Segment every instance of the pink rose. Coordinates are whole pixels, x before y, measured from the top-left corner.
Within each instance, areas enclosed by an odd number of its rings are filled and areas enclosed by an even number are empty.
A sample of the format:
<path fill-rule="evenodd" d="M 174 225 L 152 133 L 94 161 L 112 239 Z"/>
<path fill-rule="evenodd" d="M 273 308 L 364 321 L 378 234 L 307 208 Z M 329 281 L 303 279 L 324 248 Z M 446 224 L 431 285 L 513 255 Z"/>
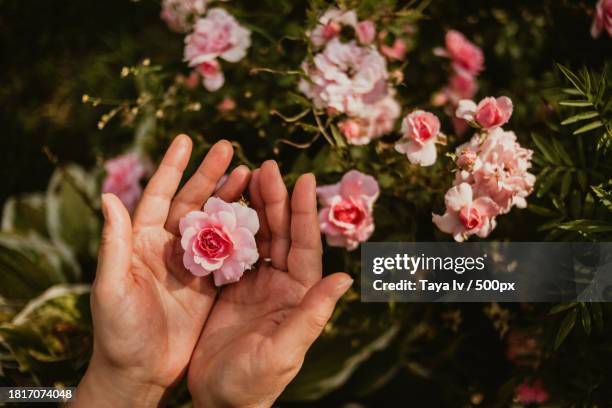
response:
<path fill-rule="evenodd" d="M 339 123 L 339 128 L 341 132 L 345 137 L 350 144 L 358 144 L 356 143 L 352 143 L 353 141 L 358 140 L 362 132 L 361 127 L 357 120 L 353 119 L 348 119 Z"/>
<path fill-rule="evenodd" d="M 486 196 L 495 201 L 499 208 L 501 213 L 508 213 L 513 206 L 524 209 L 527 205 L 526 198 L 533 190 L 535 182 L 535 176 L 527 171 L 531 166 L 531 159 L 533 151 L 523 148 L 516 140 L 516 135 L 512 132 L 496 128 L 488 133 L 481 143 L 479 135 L 475 135 L 471 141 L 459 147 L 458 152 L 472 151 L 478 154 L 477 165 L 470 171 L 458 171 L 456 177 L 456 183 L 468 182 L 472 185 L 475 192 L 478 196 Z"/>
<path fill-rule="evenodd" d="M 608 36 L 612 37 L 612 0 L 599 0 L 596 7 L 596 12 L 594 20 L 591 29 L 591 34 L 593 38 L 598 38 L 601 34 L 604 29 L 608 34 Z"/>
<path fill-rule="evenodd" d="M 102 190 L 103 193 L 113 193 L 121 200 L 130 213 L 134 211 L 142 193 L 142 188 L 140 182 L 149 172 L 148 166 L 135 154 L 129 153 L 120 156 L 105 162 L 104 167 L 106 171 L 106 176 L 103 181 Z"/>
<path fill-rule="evenodd" d="M 238 281 L 242 276 L 245 270 L 250 269 L 259 257 L 254 236 L 259 228 L 257 213 L 252 209 L 240 203 L 228 203 L 216 197 L 211 197 L 206 203 L 202 211 L 193 211 L 189 213 L 180 220 L 181 245 L 184 250 L 183 262 L 186 269 L 196 276 L 206 276 L 212 273 L 215 285 L 219 286 Z"/>
<path fill-rule="evenodd" d="M 162 10 L 160 16 L 166 23 L 171 30 L 182 33 L 185 33 L 191 30 L 193 23 L 197 17 L 202 15 L 205 13 L 207 5 L 207 0 L 163 0 L 162 5 Z"/>
<path fill-rule="evenodd" d="M 357 37 L 359 42 L 366 45 L 372 43 L 376 35 L 376 28 L 375 23 L 369 20 L 365 20 L 358 23 L 356 27 L 356 31 Z"/>
<path fill-rule="evenodd" d="M 405 56 L 407 50 L 404 41 L 400 39 L 396 39 L 391 47 L 384 45 L 380 46 L 381 53 L 391 60 L 403 60 Z"/>
<path fill-rule="evenodd" d="M 495 217 L 498 213 L 498 207 L 493 200 L 488 197 L 481 197 L 474 199 L 472 188 L 468 183 L 461 183 L 447 191 L 445 197 L 446 211 L 444 215 L 433 214 L 432 220 L 437 227 L 443 232 L 452 234 L 456 241 L 461 242 L 468 238 L 471 235 L 477 235 L 482 238 L 487 237 L 496 226 Z"/>
<path fill-rule="evenodd" d="M 201 78 L 197 71 L 192 71 L 188 77 L 186 78 L 184 83 L 186 88 L 192 90 L 194 89 L 200 84 Z"/>
<path fill-rule="evenodd" d="M 328 42 L 323 51 L 316 54 L 312 62 L 307 60 L 301 65 L 309 79 L 302 79 L 299 84 L 300 91 L 313 100 L 314 105 L 320 109 L 332 108 L 336 112 L 345 113 L 349 115 L 359 115 L 367 104 L 372 104 L 386 97 L 389 91 L 387 82 L 388 74 L 385 58 L 372 47 L 361 47 L 353 41 L 342 43 L 337 37 Z"/>
<path fill-rule="evenodd" d="M 193 32 L 185 38 L 185 45 L 184 57 L 191 67 L 196 67 L 205 62 L 210 62 L 220 58 L 230 62 L 236 62 L 245 57 L 247 50 L 251 46 L 250 31 L 239 25 L 235 18 L 221 8 L 214 8 L 209 10 L 205 18 L 200 18 L 195 24 Z"/>
<path fill-rule="evenodd" d="M 457 73 L 466 73 L 476 77 L 484 68 L 484 56 L 482 50 L 471 42 L 461 33 L 452 29 L 451 31 L 447 32 L 445 39 L 446 47 L 446 52 L 453 62 L 453 67 Z"/>
<path fill-rule="evenodd" d="M 471 75 L 463 73 L 454 73 L 449 80 L 449 85 L 443 90 L 452 105 L 457 105 L 461 99 L 472 99 L 478 90 L 478 85 L 476 79 Z"/>
<path fill-rule="evenodd" d="M 515 399 L 517 403 L 524 404 L 540 404 L 546 402 L 550 398 L 548 392 L 544 388 L 542 384 L 541 380 L 536 380 L 533 384 L 529 384 L 526 380 L 516 388 L 515 393 Z"/>
<path fill-rule="evenodd" d="M 357 27 L 357 16 L 355 12 L 351 10 L 347 11 L 342 11 L 335 8 L 329 9 L 320 17 L 316 28 L 309 33 L 310 40 L 314 46 L 319 47 L 323 46 L 332 39 L 338 36 L 342 30 L 342 26 Z"/>
<path fill-rule="evenodd" d="M 220 66 L 219 62 L 215 60 L 203 62 L 196 67 L 197 72 L 202 76 L 204 86 L 208 91 L 213 92 L 218 90 L 224 84 L 225 78 Z"/>
<path fill-rule="evenodd" d="M 401 113 L 401 108 L 399 104 L 393 96 L 389 95 L 373 104 L 364 105 L 362 110 L 355 116 L 343 121 L 339 124 L 340 130 L 346 138 L 348 143 L 354 145 L 365 145 L 370 143 L 373 139 L 378 138 L 392 131 L 398 118 Z"/>
<path fill-rule="evenodd" d="M 357 248 L 360 242 L 366 241 L 374 231 L 374 220 L 372 215 L 373 205 L 379 194 L 379 186 L 375 179 L 356 170 L 351 170 L 344 175 L 339 183 L 318 187 L 317 192 L 322 208 L 319 213 L 320 230 L 325 234 L 328 245 L 347 248 L 349 251 Z"/>
<path fill-rule="evenodd" d="M 401 153 L 406 154 L 410 162 L 422 166 L 429 166 L 435 163 L 437 157 L 437 153 L 435 143 L 440 132 L 440 123 L 438 118 L 432 113 L 420 110 L 416 110 L 408 115 L 403 119 L 401 131 L 403 136 L 395 145 L 395 150 Z"/>
<path fill-rule="evenodd" d="M 503 96 L 498 98 L 488 97 L 481 100 L 477 106 L 475 102 L 466 99 L 460 101 L 456 112 L 456 116 L 467 121 L 475 121 L 485 129 L 492 129 L 503 125 L 507 123 L 513 111 L 513 105 L 510 98 Z"/>

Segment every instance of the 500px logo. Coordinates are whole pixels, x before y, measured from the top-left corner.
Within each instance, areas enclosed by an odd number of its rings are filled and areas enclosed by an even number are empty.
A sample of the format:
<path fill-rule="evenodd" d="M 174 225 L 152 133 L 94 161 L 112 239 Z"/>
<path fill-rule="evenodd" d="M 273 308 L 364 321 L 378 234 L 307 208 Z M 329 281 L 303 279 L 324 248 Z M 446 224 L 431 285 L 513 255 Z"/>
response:
<path fill-rule="evenodd" d="M 482 271 L 485 267 L 485 260 L 488 254 L 478 257 L 452 257 L 426 256 L 422 253 L 419 257 L 406 254 L 397 254 L 392 257 L 374 257 L 372 271 L 376 275 L 382 274 L 386 271 L 394 270 L 401 271 L 405 271 L 413 275 L 419 270 L 426 271 L 452 271 L 458 274 L 475 270 Z"/>

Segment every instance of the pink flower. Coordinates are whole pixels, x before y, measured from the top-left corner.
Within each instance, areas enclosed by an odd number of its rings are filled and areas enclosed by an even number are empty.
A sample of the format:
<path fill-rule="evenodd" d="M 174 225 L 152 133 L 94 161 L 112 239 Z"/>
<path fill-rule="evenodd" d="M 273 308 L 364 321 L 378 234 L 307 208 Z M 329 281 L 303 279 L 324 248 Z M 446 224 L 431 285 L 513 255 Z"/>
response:
<path fill-rule="evenodd" d="M 203 80 L 203 85 L 208 91 L 213 92 L 217 90 L 224 84 L 225 78 L 220 66 L 219 62 L 215 60 L 203 62 L 196 67 L 197 72 L 202 76 Z"/>
<path fill-rule="evenodd" d="M 452 29 L 451 31 L 447 32 L 445 39 L 446 47 L 446 52 L 453 62 L 453 67 L 457 73 L 466 73 L 476 77 L 484 68 L 484 56 L 482 50 L 471 42 L 461 33 Z"/>
<path fill-rule="evenodd" d="M 376 28 L 375 23 L 369 20 L 365 20 L 358 23 L 356 27 L 356 31 L 357 37 L 359 42 L 366 45 L 372 43 L 376 35 Z"/>
<path fill-rule="evenodd" d="M 188 77 L 186 78 L 184 83 L 187 88 L 188 89 L 192 90 L 196 88 L 200 83 L 201 78 L 197 71 L 192 71 Z"/>
<path fill-rule="evenodd" d="M 354 145 L 365 145 L 370 143 L 373 139 L 378 138 L 392 131 L 398 118 L 401 113 L 401 108 L 399 104 L 391 94 L 375 103 L 364 105 L 362 110 L 355 116 L 344 121 L 339 124 L 341 131 L 347 139 L 348 143 Z"/>
<path fill-rule="evenodd" d="M 260 227 L 257 215 L 254 210 L 239 203 L 228 203 L 216 197 L 211 197 L 206 203 L 202 211 L 193 211 L 189 213 L 180 220 L 181 245 L 184 250 L 183 262 L 186 269 L 196 276 L 206 276 L 213 273 L 215 285 L 219 286 L 238 281 L 242 276 L 245 270 L 250 269 L 259 257 L 254 236 Z"/>
<path fill-rule="evenodd" d="M 320 18 L 316 28 L 309 33 L 310 39 L 313 45 L 320 48 L 332 39 L 338 36 L 342 30 L 342 26 L 357 27 L 357 16 L 355 12 L 351 10 L 347 11 L 342 11 L 335 8 L 330 8 Z"/>
<path fill-rule="evenodd" d="M 396 143 L 395 150 L 401 153 L 406 154 L 410 162 L 422 166 L 429 166 L 435 163 L 437 157 L 437 153 L 435 143 L 440 132 L 440 123 L 438 118 L 432 113 L 420 110 L 416 110 L 408 115 L 403 119 L 401 131 L 403 135 L 399 142 Z"/>
<path fill-rule="evenodd" d="M 165 21 L 171 30 L 182 33 L 190 31 L 196 18 L 205 13 L 207 5 L 207 0 L 163 0 L 162 5 L 162 9 L 160 17 Z"/>
<path fill-rule="evenodd" d="M 520 146 L 514 133 L 510 131 L 504 131 L 499 127 L 485 134 L 484 142 L 480 140 L 480 135 L 475 135 L 471 141 L 461 146 L 457 150 L 458 156 L 465 155 L 467 151 L 478 154 L 477 164 L 472 171 L 459 171 L 456 176 L 456 183 L 469 182 L 477 195 L 490 197 L 497 205 L 502 213 L 507 213 L 515 205 L 520 208 L 525 208 L 527 204 L 526 198 L 533 190 L 535 182 L 535 176 L 527 171 L 531 166 L 531 158 L 534 152 Z"/>
<path fill-rule="evenodd" d="M 444 215 L 433 214 L 432 220 L 437 227 L 443 232 L 452 234 L 456 241 L 461 242 L 470 236 L 475 234 L 482 238 L 487 237 L 496 226 L 495 217 L 498 213 L 498 207 L 493 200 L 488 197 L 481 197 L 474 199 L 472 188 L 468 183 L 461 183 L 447 191 L 445 197 L 446 211 Z"/>
<path fill-rule="evenodd" d="M 251 46 L 250 31 L 239 25 L 235 18 L 221 8 L 214 8 L 209 10 L 205 18 L 200 18 L 195 24 L 193 32 L 185 38 L 185 45 L 184 57 L 191 67 L 196 67 L 205 62 L 211 62 L 219 58 L 223 59 L 229 62 L 236 62 L 245 57 L 247 50 Z"/>
<path fill-rule="evenodd" d="M 353 119 L 348 119 L 339 123 L 339 128 L 342 134 L 346 137 L 347 141 L 351 144 L 359 144 L 357 143 L 352 143 L 352 141 L 358 140 L 362 132 L 361 127 L 357 120 Z"/>
<path fill-rule="evenodd" d="M 301 80 L 299 86 L 300 91 L 313 100 L 314 105 L 320 109 L 332 108 L 337 112 L 355 115 L 363 111 L 365 105 L 374 103 L 384 98 L 389 92 L 387 81 L 388 73 L 385 58 L 372 47 L 360 47 L 353 41 L 342 43 L 338 38 L 334 38 L 328 43 L 323 51 L 315 55 L 312 63 L 307 61 L 303 63 L 302 68 L 309 78 Z"/>
<path fill-rule="evenodd" d="M 513 111 L 513 105 L 510 98 L 503 96 L 498 98 L 488 97 L 481 100 L 477 106 L 475 102 L 466 99 L 460 101 L 456 112 L 456 116 L 467 121 L 475 121 L 485 129 L 492 129 L 503 125 L 507 123 Z"/>
<path fill-rule="evenodd" d="M 596 7 L 596 12 L 594 20 L 591 29 L 591 34 L 593 38 L 598 38 L 601 34 L 604 29 L 608 34 L 608 36 L 612 37 L 612 0 L 599 0 Z"/>
<path fill-rule="evenodd" d="M 478 90 L 478 85 L 476 79 L 471 75 L 463 73 L 455 73 L 449 80 L 449 85 L 443 90 L 452 105 L 457 105 L 461 99 L 472 99 Z"/>
<path fill-rule="evenodd" d="M 541 380 L 536 380 L 533 384 L 529 384 L 526 380 L 516 388 L 515 393 L 515 399 L 517 403 L 524 404 L 540 404 L 545 402 L 549 400 L 550 396 L 546 390 L 543 386 Z"/>
<path fill-rule="evenodd" d="M 383 55 L 392 60 L 403 60 L 405 56 L 407 50 L 404 41 L 400 39 L 396 39 L 391 47 L 384 45 L 380 47 Z"/>
<path fill-rule="evenodd" d="M 225 97 L 217 106 L 217 108 L 221 114 L 226 114 L 232 111 L 236 108 L 236 104 L 235 100 L 229 97 Z"/>
<path fill-rule="evenodd" d="M 136 154 L 128 153 L 105 162 L 104 167 L 106 171 L 106 176 L 103 181 L 102 192 L 115 194 L 123 203 L 130 213 L 134 211 L 142 193 L 142 188 L 139 181 L 149 173 L 148 167 Z"/>
<path fill-rule="evenodd" d="M 357 248 L 360 242 L 366 241 L 374 231 L 374 220 L 372 215 L 373 205 L 379 194 L 379 186 L 375 179 L 356 170 L 351 170 L 344 175 L 339 183 L 318 187 L 317 192 L 322 208 L 319 213 L 320 230 L 325 234 L 328 245 L 347 248 L 349 251 Z"/>

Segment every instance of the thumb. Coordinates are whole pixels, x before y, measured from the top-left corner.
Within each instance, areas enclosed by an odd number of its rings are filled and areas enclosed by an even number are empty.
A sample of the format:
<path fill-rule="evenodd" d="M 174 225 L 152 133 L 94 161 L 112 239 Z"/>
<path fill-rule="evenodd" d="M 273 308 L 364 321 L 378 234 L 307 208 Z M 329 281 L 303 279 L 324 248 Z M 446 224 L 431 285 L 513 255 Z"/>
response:
<path fill-rule="evenodd" d="M 118 197 L 113 194 L 102 194 L 102 209 L 105 220 L 99 251 L 96 278 L 103 282 L 111 282 L 116 283 L 122 280 L 131 265 L 132 237 L 132 229 L 130 217 L 128 211 Z"/>
<path fill-rule="evenodd" d="M 353 283 L 353 279 L 345 273 L 335 273 L 320 280 L 310 288 L 300 303 L 281 325 L 276 335 L 276 339 L 279 350 L 300 350 L 303 354 L 319 336 L 332 314 L 337 302 Z"/>

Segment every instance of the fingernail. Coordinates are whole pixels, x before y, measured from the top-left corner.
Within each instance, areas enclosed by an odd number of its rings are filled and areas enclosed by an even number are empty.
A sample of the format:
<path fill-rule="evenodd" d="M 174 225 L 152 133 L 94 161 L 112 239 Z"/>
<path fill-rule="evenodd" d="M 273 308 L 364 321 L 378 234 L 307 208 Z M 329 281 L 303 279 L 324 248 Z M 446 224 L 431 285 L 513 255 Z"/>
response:
<path fill-rule="evenodd" d="M 334 291 L 335 296 L 339 298 L 340 297 L 350 288 L 354 281 L 351 277 L 340 282 L 336 287 Z"/>

